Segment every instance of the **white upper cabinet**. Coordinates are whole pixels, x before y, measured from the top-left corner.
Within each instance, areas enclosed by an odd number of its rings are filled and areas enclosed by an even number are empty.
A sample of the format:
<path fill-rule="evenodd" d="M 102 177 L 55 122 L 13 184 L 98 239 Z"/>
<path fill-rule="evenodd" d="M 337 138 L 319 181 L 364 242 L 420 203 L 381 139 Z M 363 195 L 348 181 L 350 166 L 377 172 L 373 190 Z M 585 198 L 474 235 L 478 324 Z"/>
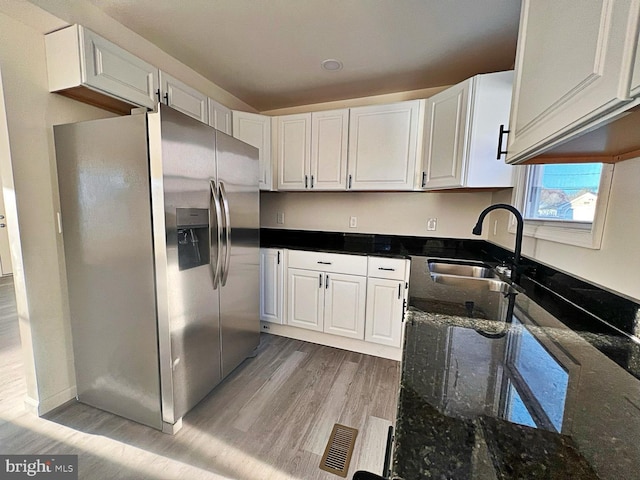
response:
<path fill-rule="evenodd" d="M 63 29 L 50 33 L 45 36 L 49 90 L 121 114 L 129 113 L 132 107 L 141 106 L 153 109 L 157 103 L 158 77 L 158 69 L 80 25 L 72 25 Z"/>
<path fill-rule="evenodd" d="M 346 190 L 349 109 L 342 109 L 333 111 L 315 112 L 311 114 L 311 151 L 310 170 L 311 188 L 318 190 Z"/>
<path fill-rule="evenodd" d="M 599 124 L 603 117 L 631 101 L 630 88 L 634 66 L 635 49 L 638 39 L 638 23 L 640 4 L 639 0 L 591 0 L 587 2 L 548 0 L 523 0 L 515 68 L 514 92 L 511 113 L 506 162 L 520 163 L 581 134 Z"/>
<path fill-rule="evenodd" d="M 234 137 L 259 149 L 259 161 L 260 167 L 259 188 L 262 190 L 273 190 L 273 171 L 271 161 L 271 117 L 267 116 L 234 110 L 232 114 L 233 129 L 232 129 Z"/>
<path fill-rule="evenodd" d="M 232 111 L 223 105 L 209 98 L 208 99 L 208 120 L 210 126 L 229 135 L 232 135 Z"/>
<path fill-rule="evenodd" d="M 160 71 L 160 86 L 162 101 L 169 106 L 204 123 L 208 123 L 208 98 L 203 94 L 168 74 L 164 72 Z"/>
<path fill-rule="evenodd" d="M 311 114 L 284 115 L 277 118 L 277 135 L 278 181 L 277 186 L 278 190 L 304 190 L 310 188 L 312 181 L 309 174 L 310 166 L 311 142 Z"/>
<path fill-rule="evenodd" d="M 423 158 L 421 181 L 421 188 L 428 189 L 509 187 L 513 185 L 512 167 L 497 159 L 498 139 L 500 125 L 508 125 L 512 87 L 513 71 L 508 71 L 476 76 L 443 91 L 426 100 Z"/>
<path fill-rule="evenodd" d="M 421 111 L 424 105 L 423 99 L 398 103 L 351 108 L 349 124 L 348 173 L 347 188 L 351 190 L 413 190 L 414 184 L 418 138 Z"/>
<path fill-rule="evenodd" d="M 349 109 L 281 116 L 277 118 L 278 142 L 278 190 L 317 190 L 346 190 L 348 123 Z"/>

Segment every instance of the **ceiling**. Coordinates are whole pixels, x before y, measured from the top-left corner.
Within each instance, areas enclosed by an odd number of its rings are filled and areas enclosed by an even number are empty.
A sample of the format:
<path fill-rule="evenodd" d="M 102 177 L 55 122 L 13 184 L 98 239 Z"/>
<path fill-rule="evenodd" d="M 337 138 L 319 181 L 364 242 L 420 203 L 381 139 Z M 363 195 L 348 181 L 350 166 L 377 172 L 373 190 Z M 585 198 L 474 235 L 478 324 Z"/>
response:
<path fill-rule="evenodd" d="M 514 62 L 521 0 L 154 0 L 88 0 L 110 16 L 259 111 L 337 100 L 454 84 L 476 74 L 510 69 Z M 345 65 L 341 71 L 324 71 L 320 63 L 326 59 L 338 59 Z"/>

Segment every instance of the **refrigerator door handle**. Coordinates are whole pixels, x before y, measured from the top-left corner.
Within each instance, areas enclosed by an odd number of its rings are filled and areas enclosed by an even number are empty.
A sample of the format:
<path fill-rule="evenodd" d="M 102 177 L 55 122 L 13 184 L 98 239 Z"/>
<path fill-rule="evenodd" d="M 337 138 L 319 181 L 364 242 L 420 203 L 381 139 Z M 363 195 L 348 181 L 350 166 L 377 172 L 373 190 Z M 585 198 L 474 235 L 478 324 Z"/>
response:
<path fill-rule="evenodd" d="M 211 204 L 215 213 L 216 220 L 215 237 L 215 244 L 213 237 L 213 226 L 210 227 L 210 246 L 211 250 L 210 257 L 210 261 L 213 277 L 213 287 L 215 291 L 218 287 L 219 283 L 222 257 L 222 240 L 221 235 L 222 213 L 222 209 L 218 197 L 216 185 L 214 180 L 210 180 L 211 198 Z M 215 249 L 216 253 L 215 265 L 213 264 L 211 256 Z"/>
<path fill-rule="evenodd" d="M 222 270 L 222 277 L 221 282 L 222 286 L 225 286 L 228 278 L 231 255 L 231 250 L 230 246 L 231 240 L 231 229 L 230 210 L 228 201 L 225 190 L 224 183 L 220 181 L 219 184 L 221 201 L 222 203 L 224 215 L 225 256 L 225 258 Z"/>

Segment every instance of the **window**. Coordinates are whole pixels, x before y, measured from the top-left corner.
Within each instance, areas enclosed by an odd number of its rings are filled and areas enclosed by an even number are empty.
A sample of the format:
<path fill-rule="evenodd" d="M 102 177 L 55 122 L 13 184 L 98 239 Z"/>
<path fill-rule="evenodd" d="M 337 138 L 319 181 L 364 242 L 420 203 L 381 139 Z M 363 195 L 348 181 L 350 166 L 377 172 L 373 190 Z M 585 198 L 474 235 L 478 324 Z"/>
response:
<path fill-rule="evenodd" d="M 527 186 L 524 214 L 525 218 L 537 220 L 558 220 L 568 222 L 583 222 L 592 223 L 594 218 L 603 164 L 599 163 L 590 163 L 586 164 L 561 164 L 537 165 L 530 167 L 529 178 Z"/>
<path fill-rule="evenodd" d="M 614 165 L 598 163 L 575 163 L 571 164 L 555 164 L 522 166 L 514 196 L 514 205 L 521 210 L 525 219 L 524 235 L 567 244 L 596 249 L 600 248 L 609 193 Z M 515 231 L 515 224 L 511 224 L 510 231 Z"/>

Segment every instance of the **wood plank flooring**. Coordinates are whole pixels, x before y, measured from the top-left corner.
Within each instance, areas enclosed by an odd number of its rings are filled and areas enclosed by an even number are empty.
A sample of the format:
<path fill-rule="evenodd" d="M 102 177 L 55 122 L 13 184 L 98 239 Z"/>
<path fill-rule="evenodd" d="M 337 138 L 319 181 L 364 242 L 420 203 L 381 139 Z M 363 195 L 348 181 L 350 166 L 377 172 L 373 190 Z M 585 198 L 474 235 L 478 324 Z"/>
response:
<path fill-rule="evenodd" d="M 388 426 L 394 421 L 400 370 L 397 362 L 271 335 L 263 334 L 258 355 L 246 361 L 194 409 L 185 416 L 183 429 L 173 437 L 122 418 L 76 402 L 70 403 L 42 419 L 26 413 L 23 406 L 25 390 L 13 287 L 10 280 L 0 279 L 0 442 L 0 454 L 79 454 L 79 478 L 84 479 L 155 479 L 324 480 L 341 478 L 317 468 L 334 422 L 359 429 L 348 478 L 359 468 L 381 473 Z"/>

